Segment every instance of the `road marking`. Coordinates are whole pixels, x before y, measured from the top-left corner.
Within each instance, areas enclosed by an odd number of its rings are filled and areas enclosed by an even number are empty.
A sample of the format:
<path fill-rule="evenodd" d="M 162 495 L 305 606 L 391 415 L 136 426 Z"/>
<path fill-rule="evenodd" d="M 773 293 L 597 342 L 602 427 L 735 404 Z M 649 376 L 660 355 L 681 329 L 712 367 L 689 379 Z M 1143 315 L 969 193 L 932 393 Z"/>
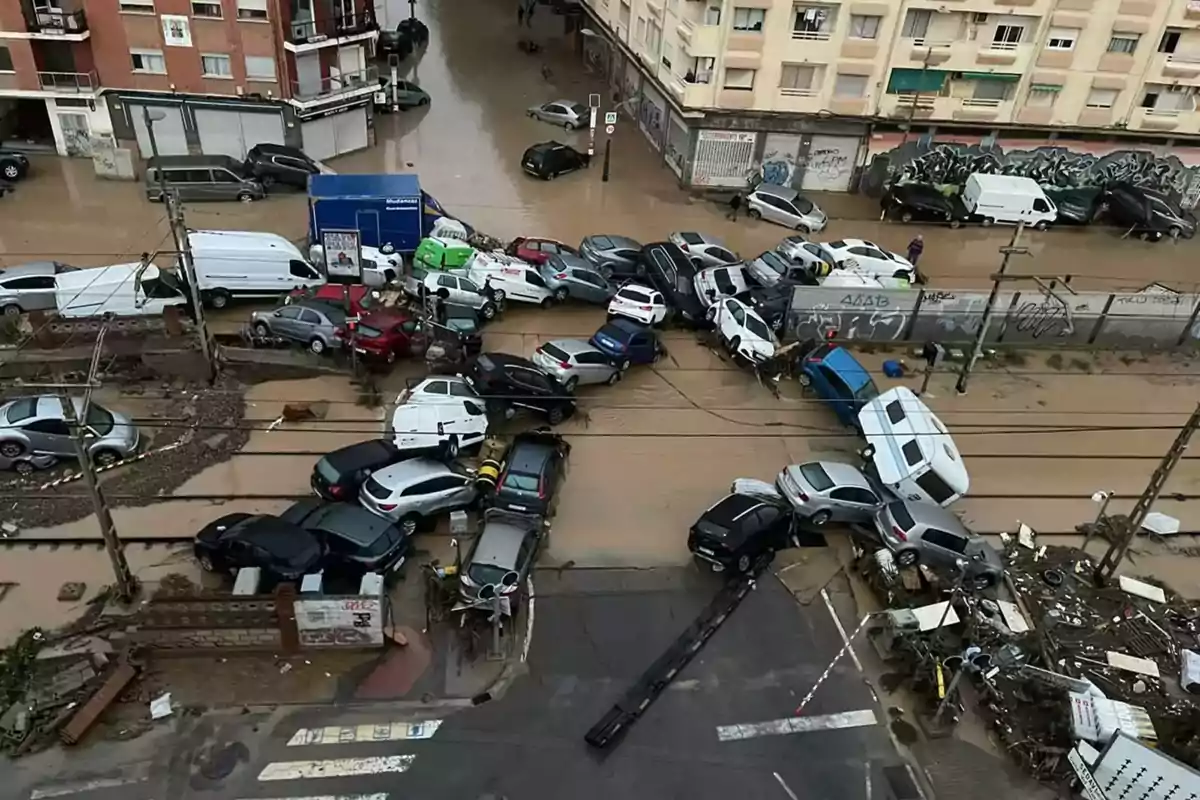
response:
<path fill-rule="evenodd" d="M 869 760 L 865 765 L 864 775 L 865 793 L 866 800 L 872 800 L 873 796 L 872 775 L 872 765 Z"/>
<path fill-rule="evenodd" d="M 54 798 L 130 785 L 142 782 L 147 779 L 141 776 L 134 778 L 112 778 L 98 779 L 46 786 L 32 790 L 29 800 L 45 800 L 49 798 Z"/>
<path fill-rule="evenodd" d="M 525 636 L 525 640 L 523 644 L 521 658 L 521 663 L 526 663 L 531 644 L 534 623 L 535 611 L 535 596 L 531 573 L 527 578 L 527 593 L 528 597 L 527 610 L 527 619 Z"/>
<path fill-rule="evenodd" d="M 297 797 L 273 798 L 244 798 L 241 800 L 388 800 L 389 795 L 386 793 L 376 793 L 372 794 L 340 795 L 328 795 Z"/>
<path fill-rule="evenodd" d="M 791 800 L 798 800 L 797 796 L 780 775 L 777 771 L 773 773 L 776 780 L 787 794 Z"/>
<path fill-rule="evenodd" d="M 835 610 L 830 597 L 826 589 L 822 588 L 820 593 L 823 600 L 841 638 L 855 666 L 861 674 L 863 671 L 863 667 L 853 647 L 841 620 Z"/>
<path fill-rule="evenodd" d="M 766 736 L 851 728 L 868 726 L 877 724 L 877 717 L 873 710 L 865 709 L 821 716 L 793 717 L 758 723 L 722 726 L 717 726 L 717 734 L 719 741 L 735 741 Z"/>
<path fill-rule="evenodd" d="M 337 744 L 352 744 L 368 742 L 396 741 L 429 739 L 437 732 L 442 720 L 391 722 L 350 726 L 330 726 L 319 728 L 299 729 L 288 742 L 287 746 L 303 746 Z"/>
<path fill-rule="evenodd" d="M 414 754 L 393 756 L 353 758 L 284 762 L 275 762 L 267 765 L 258 776 L 258 780 L 263 781 L 293 780 L 398 773 L 407 771 L 415 758 Z"/>

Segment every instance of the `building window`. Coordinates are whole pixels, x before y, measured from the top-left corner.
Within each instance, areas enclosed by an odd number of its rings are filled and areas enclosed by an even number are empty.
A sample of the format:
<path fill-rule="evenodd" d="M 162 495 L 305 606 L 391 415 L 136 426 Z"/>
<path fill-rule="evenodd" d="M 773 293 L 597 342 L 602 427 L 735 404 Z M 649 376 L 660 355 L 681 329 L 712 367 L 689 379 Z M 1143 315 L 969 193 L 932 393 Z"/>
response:
<path fill-rule="evenodd" d="M 858 75 L 838 74 L 836 77 L 833 93 L 835 97 L 856 98 L 863 98 L 866 94 L 868 80 L 867 76 Z"/>
<path fill-rule="evenodd" d="M 244 20 L 268 20 L 267 5 L 267 0 L 237 0 L 238 14 L 238 18 Z"/>
<path fill-rule="evenodd" d="M 1112 108 L 1116 101 L 1119 94 L 1118 90 L 1093 88 L 1088 95 L 1086 103 L 1086 107 L 1091 108 L 1107 109 Z"/>
<path fill-rule="evenodd" d="M 994 101 L 1001 102 L 1007 100 L 1009 95 L 1011 85 L 1008 81 L 990 80 L 976 80 L 974 88 L 972 98 L 976 100 Z"/>
<path fill-rule="evenodd" d="M 153 14 L 155 10 L 153 0 L 119 0 L 119 10 L 124 13 L 134 13 Z"/>
<path fill-rule="evenodd" d="M 742 90 L 753 90 L 756 70 L 752 69 L 729 68 L 725 70 L 724 83 L 724 88 Z"/>
<path fill-rule="evenodd" d="M 748 32 L 762 32 L 765 19 L 765 10 L 756 8 L 734 8 L 733 29 L 737 31 Z"/>
<path fill-rule="evenodd" d="M 202 68 L 203 77 L 226 78 L 232 78 L 231 60 L 228 55 L 220 54 L 201 54 Z"/>
<path fill-rule="evenodd" d="M 685 81 L 694 84 L 706 84 L 710 83 L 715 63 L 715 59 L 711 57 L 694 57 L 690 66 L 685 75 Z"/>
<path fill-rule="evenodd" d="M 1035 84 L 1030 87 L 1025 105 L 1032 107 L 1048 107 L 1053 106 L 1057 99 L 1061 87 Z"/>
<path fill-rule="evenodd" d="M 1176 52 L 1182 31 L 1175 29 L 1168 29 L 1163 35 L 1158 48 L 1158 52 L 1163 53 L 1172 54 Z"/>
<path fill-rule="evenodd" d="M 810 65 L 794 64 L 783 64 L 780 79 L 779 88 L 783 94 L 796 95 L 809 95 L 813 93 L 812 88 L 818 67 Z"/>
<path fill-rule="evenodd" d="M 132 67 L 133 72 L 156 74 L 166 74 L 165 60 L 162 51 L 156 50 L 140 50 L 138 51 L 131 51 Z"/>
<path fill-rule="evenodd" d="M 1130 54 L 1134 54 L 1140 39 L 1140 34 L 1132 33 L 1121 33 L 1112 35 L 1107 47 L 1107 52 L 1111 53 Z"/>
<path fill-rule="evenodd" d="M 721 18 L 721 6 L 708 6 L 705 13 L 705 25 L 715 26 L 720 24 Z"/>
<path fill-rule="evenodd" d="M 635 31 L 635 41 L 639 43 L 644 43 L 646 28 L 646 19 L 640 16 L 637 20 Z"/>
<path fill-rule="evenodd" d="M 1024 28 L 1020 26 L 1008 25 L 998 25 L 993 36 L 992 49 L 1015 49 L 1017 45 L 1021 42 L 1023 36 Z"/>
<path fill-rule="evenodd" d="M 649 19 L 647 26 L 646 44 L 649 54 L 656 54 L 660 52 L 662 48 L 662 29 L 654 19 Z"/>
<path fill-rule="evenodd" d="M 907 12 L 902 29 L 902 37 L 916 39 L 924 39 L 927 35 L 933 11 L 925 9 L 911 9 Z"/>
<path fill-rule="evenodd" d="M 1189 112 L 1195 110 L 1195 104 L 1194 95 L 1191 87 L 1174 88 L 1169 86 L 1149 86 L 1141 102 L 1142 108 L 1163 112 Z"/>
<path fill-rule="evenodd" d="M 220 3 L 209 0 L 192 0 L 191 4 L 193 17 L 220 19 L 222 16 L 222 11 Z"/>
<path fill-rule="evenodd" d="M 882 18 L 878 16 L 856 15 L 851 15 L 849 35 L 851 38 L 872 40 L 877 39 Z"/>
<path fill-rule="evenodd" d="M 268 81 L 272 82 L 276 80 L 276 74 L 274 58 L 267 56 L 245 56 L 245 61 L 246 75 L 248 80 Z"/>
<path fill-rule="evenodd" d="M 1055 27 L 1051 27 L 1048 34 L 1046 48 L 1051 50 L 1068 51 L 1073 50 L 1080 32 L 1079 29 Z"/>
<path fill-rule="evenodd" d="M 0 72 L 14 72 L 14 68 L 10 50 L 7 46 L 0 46 Z"/>
<path fill-rule="evenodd" d="M 810 6 L 796 8 L 793 24 L 793 39 L 822 40 L 828 40 L 830 36 L 830 30 L 834 27 L 836 19 L 836 8 Z"/>

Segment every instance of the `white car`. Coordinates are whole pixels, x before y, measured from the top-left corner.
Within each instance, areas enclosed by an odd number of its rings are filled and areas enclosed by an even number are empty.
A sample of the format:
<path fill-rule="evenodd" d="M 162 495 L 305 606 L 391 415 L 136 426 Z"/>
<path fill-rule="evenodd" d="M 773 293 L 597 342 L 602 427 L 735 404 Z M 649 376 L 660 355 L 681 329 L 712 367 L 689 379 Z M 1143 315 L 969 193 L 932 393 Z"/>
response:
<path fill-rule="evenodd" d="M 740 261 L 737 255 L 721 240 L 701 233 L 693 232 L 676 232 L 669 235 L 669 241 L 679 246 L 698 269 L 734 264 Z"/>
<path fill-rule="evenodd" d="M 429 295 L 443 298 L 448 303 L 465 306 L 477 310 L 485 320 L 493 319 L 497 312 L 496 306 L 488 301 L 481 288 L 465 276 L 435 271 L 427 273 L 420 283 Z"/>
<path fill-rule="evenodd" d="M 554 303 L 554 296 L 537 267 L 519 259 L 497 252 L 477 252 L 468 261 L 463 270 L 454 270 L 457 274 L 464 275 L 481 288 L 490 282 L 498 300 L 503 299 L 540 305 L 545 309 Z"/>
<path fill-rule="evenodd" d="M 420 450 L 438 453 L 446 458 L 456 458 L 460 452 L 483 442 L 487 432 L 488 422 L 483 401 L 460 398 L 449 398 L 446 402 L 408 404 L 397 407 L 393 414 L 391 426 L 395 448 L 404 451 Z"/>
<path fill-rule="evenodd" d="M 620 288 L 610 302 L 607 311 L 608 317 L 623 316 L 649 326 L 660 324 L 667 318 L 669 310 L 662 294 L 656 290 L 635 284 L 629 284 Z"/>
<path fill-rule="evenodd" d="M 396 400 L 397 405 L 427 404 L 455 402 L 461 399 L 473 400 L 482 403 L 482 400 L 460 376 L 431 376 L 423 379 L 400 394 Z"/>
<path fill-rule="evenodd" d="M 732 298 L 725 298 L 709 308 L 708 318 L 713 324 L 722 343 L 736 356 L 740 356 L 754 362 L 766 360 L 774 355 L 779 344 L 770 328 L 754 310 L 739 300 Z"/>
<path fill-rule="evenodd" d="M 721 298 L 733 296 L 750 288 L 751 282 L 744 268 L 740 265 L 712 267 L 701 271 L 695 276 L 693 282 L 697 296 L 704 307 L 708 307 Z"/>
<path fill-rule="evenodd" d="M 910 283 L 916 282 L 916 267 L 905 258 L 897 254 L 887 251 L 870 241 L 858 239 L 844 239 L 823 244 L 823 248 L 834 258 L 834 268 L 863 272 L 873 277 L 904 278 Z"/>
<path fill-rule="evenodd" d="M 784 239 L 775 247 L 775 252 L 783 256 L 793 263 L 807 268 L 814 274 L 819 275 L 825 270 L 833 268 L 832 254 L 825 250 L 822 244 L 805 240 L 802 236 L 789 236 Z"/>

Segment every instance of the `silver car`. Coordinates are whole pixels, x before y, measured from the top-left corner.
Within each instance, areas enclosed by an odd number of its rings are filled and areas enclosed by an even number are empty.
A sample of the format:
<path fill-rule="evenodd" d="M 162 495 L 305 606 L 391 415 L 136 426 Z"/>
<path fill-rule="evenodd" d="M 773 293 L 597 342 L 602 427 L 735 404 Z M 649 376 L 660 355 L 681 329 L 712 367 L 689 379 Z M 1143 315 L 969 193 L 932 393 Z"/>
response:
<path fill-rule="evenodd" d="M 66 272 L 76 272 L 78 268 L 57 262 L 34 262 L 0 270 L 0 308 L 5 316 L 16 316 L 24 312 L 39 310 L 53 310 L 57 308 L 55 276 Z"/>
<path fill-rule="evenodd" d="M 883 544 L 893 552 L 897 563 L 904 568 L 923 563 L 931 567 L 957 573 L 961 561 L 965 566 L 967 585 L 976 590 L 993 586 L 1001 580 L 1004 569 L 1000 555 L 990 544 L 968 529 L 956 515 L 945 509 L 930 504 L 898 500 L 881 507 L 874 516 L 875 528 Z"/>
<path fill-rule="evenodd" d="M 488 509 L 484 515 L 482 531 L 475 539 L 460 571 L 460 595 L 468 604 L 483 605 L 497 596 L 503 598 L 517 592 L 521 583 L 535 564 L 543 530 L 542 517 L 496 509 Z M 501 607 L 511 613 L 511 606 L 505 602 Z"/>
<path fill-rule="evenodd" d="M 676 232 L 669 235 L 669 240 L 683 250 L 698 269 L 734 264 L 740 261 L 739 257 L 719 239 L 696 232 Z"/>
<path fill-rule="evenodd" d="M 337 331 L 347 323 L 344 312 L 329 305 L 316 303 L 298 303 L 288 305 L 269 311 L 254 311 L 251 316 L 251 327 L 255 335 L 264 338 L 274 336 L 305 344 L 312 353 L 319 355 L 340 344 Z"/>
<path fill-rule="evenodd" d="M 804 266 L 814 274 L 818 275 L 826 273 L 834 267 L 834 256 L 828 250 L 818 243 L 808 241 L 801 236 L 790 236 L 785 238 L 776 246 L 775 251 L 797 265 Z"/>
<path fill-rule="evenodd" d="M 76 451 L 60 398 L 56 395 L 43 395 L 17 399 L 0 406 L 0 457 L 14 459 L 27 453 L 74 458 Z M 130 419 L 92 402 L 82 423 L 87 441 L 87 451 L 96 466 L 107 466 L 136 453 L 139 442 L 139 431 Z M 83 413 L 83 398 L 73 398 L 76 416 Z"/>
<path fill-rule="evenodd" d="M 581 242 L 579 248 L 580 255 L 597 267 L 605 271 L 611 278 L 623 281 L 635 278 L 645 274 L 640 262 L 641 243 L 629 237 L 618 235 L 593 235 L 584 238 Z"/>
<path fill-rule="evenodd" d="M 554 294 L 555 299 L 560 302 L 571 299 L 600 304 L 606 304 L 615 294 L 617 289 L 602 272 L 584 258 L 567 254 L 550 256 L 539 270 L 548 287 Z"/>
<path fill-rule="evenodd" d="M 531 107 L 527 111 L 528 116 L 563 127 L 567 130 L 573 130 L 588 126 L 590 119 L 590 112 L 587 106 L 577 102 L 568 100 L 557 100 L 540 105 Z"/>
<path fill-rule="evenodd" d="M 694 282 L 696 293 L 702 305 L 707 308 L 719 299 L 736 295 L 747 290 L 752 285 L 744 268 L 740 265 L 725 266 L 713 267 L 701 270 L 695 277 Z"/>
<path fill-rule="evenodd" d="M 856 466 L 835 462 L 808 462 L 785 467 L 776 478 L 776 487 L 786 497 L 801 516 L 818 525 L 831 521 L 864 523 L 871 521 L 881 505 L 883 492 L 874 486 Z"/>
<path fill-rule="evenodd" d="M 818 285 L 819 282 L 809 267 L 791 261 L 776 251 L 767 251 L 745 264 L 746 270 L 756 283 L 764 287 L 772 287 L 778 285 Z"/>
<path fill-rule="evenodd" d="M 560 339 L 543 344 L 533 354 L 533 362 L 540 368 L 556 378 L 571 392 L 579 385 L 606 383 L 612 385 L 622 378 L 620 367 L 608 356 L 587 342 L 573 339 Z"/>
<path fill-rule="evenodd" d="M 396 522 L 406 537 L 415 534 L 423 520 L 440 514 L 470 506 L 476 499 L 477 493 L 474 482 L 465 472 L 441 462 L 423 458 L 415 458 L 385 467 L 372 473 L 363 484 L 359 498 L 363 507 L 380 516 Z"/>
<path fill-rule="evenodd" d="M 749 195 L 747 199 L 748 215 L 755 219 L 762 219 L 804 232 L 818 232 L 824 229 L 828 220 L 824 212 L 811 201 L 792 188 L 764 183 L 757 186 Z"/>

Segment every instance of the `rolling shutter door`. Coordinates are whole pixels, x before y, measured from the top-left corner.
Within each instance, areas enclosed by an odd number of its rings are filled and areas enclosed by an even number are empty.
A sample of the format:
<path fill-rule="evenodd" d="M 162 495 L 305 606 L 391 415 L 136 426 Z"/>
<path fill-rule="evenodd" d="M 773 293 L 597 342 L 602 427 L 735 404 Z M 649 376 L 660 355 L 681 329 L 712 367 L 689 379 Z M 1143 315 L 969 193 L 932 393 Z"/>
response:
<path fill-rule="evenodd" d="M 226 155 L 239 160 L 244 159 L 249 149 L 261 143 L 284 144 L 282 117 L 276 112 L 258 113 L 211 109 L 197 109 L 195 114 L 202 152 L 208 155 Z"/>
<path fill-rule="evenodd" d="M 364 106 L 345 113 L 334 116 L 337 154 L 343 154 L 367 148 L 368 140 L 366 110 Z"/>
<path fill-rule="evenodd" d="M 318 161 L 330 158 L 337 154 L 335 127 L 336 116 L 331 116 L 304 122 L 302 128 L 303 150 L 309 157 Z"/>
<path fill-rule="evenodd" d="M 188 147 L 181 110 L 177 107 L 167 106 L 152 106 L 151 111 L 163 113 L 164 118 L 153 123 L 155 139 L 159 155 L 188 155 Z M 131 119 L 142 158 L 150 158 L 153 152 L 141 105 L 126 104 Z"/>
<path fill-rule="evenodd" d="M 823 135 L 814 135 L 812 138 L 801 183 L 802 190 L 817 191 L 848 191 L 853 174 L 860 141 L 857 137 Z"/>

